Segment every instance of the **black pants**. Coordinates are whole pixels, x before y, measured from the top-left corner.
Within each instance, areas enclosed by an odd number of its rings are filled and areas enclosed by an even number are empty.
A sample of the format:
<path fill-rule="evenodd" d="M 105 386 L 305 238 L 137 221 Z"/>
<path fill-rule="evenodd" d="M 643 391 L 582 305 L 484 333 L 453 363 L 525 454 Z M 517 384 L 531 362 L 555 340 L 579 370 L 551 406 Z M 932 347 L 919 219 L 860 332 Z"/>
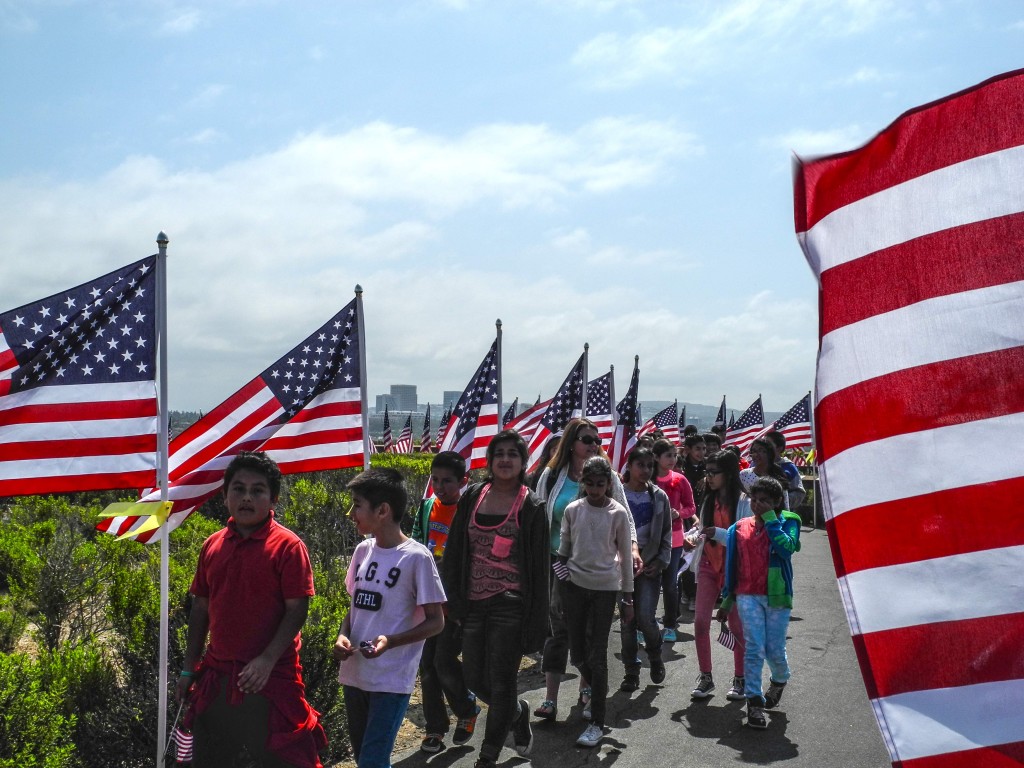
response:
<path fill-rule="evenodd" d="M 447 620 L 441 634 L 429 638 L 425 641 L 419 667 L 422 695 L 422 703 L 425 720 L 425 733 L 430 734 L 444 734 L 448 732 L 450 722 L 445 699 L 457 718 L 471 717 L 475 711 L 475 697 L 468 689 L 464 680 L 462 664 L 458 658 L 461 648 L 462 629 L 453 621 Z"/>
<path fill-rule="evenodd" d="M 614 619 L 617 591 L 600 591 L 587 589 L 566 581 L 559 584 L 563 591 L 566 624 L 568 629 L 571 659 L 583 678 L 589 681 L 592 691 L 591 705 L 593 723 L 602 727 L 605 722 L 606 701 L 608 693 L 608 672 L 607 657 L 609 633 Z"/>
<path fill-rule="evenodd" d="M 482 600 L 469 601 L 469 610 L 462 622 L 463 652 L 463 666 L 466 685 L 489 706 L 480 756 L 496 761 L 509 731 L 518 713 L 517 679 L 522 656 L 522 639 L 524 608 L 522 596 L 507 592 Z"/>

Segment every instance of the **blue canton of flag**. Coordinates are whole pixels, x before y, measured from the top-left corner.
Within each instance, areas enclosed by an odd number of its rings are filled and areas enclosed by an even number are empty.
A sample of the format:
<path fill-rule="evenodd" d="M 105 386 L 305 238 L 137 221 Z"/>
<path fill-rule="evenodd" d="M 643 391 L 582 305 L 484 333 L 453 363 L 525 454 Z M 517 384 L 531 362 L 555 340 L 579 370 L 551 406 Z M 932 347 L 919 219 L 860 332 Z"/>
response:
<path fill-rule="evenodd" d="M 452 411 L 451 422 L 440 449 L 455 451 L 467 459 L 468 469 L 480 468 L 486 464 L 486 449 L 490 439 L 498 432 L 498 384 L 500 377 L 500 364 L 497 341 L 495 340 Z"/>

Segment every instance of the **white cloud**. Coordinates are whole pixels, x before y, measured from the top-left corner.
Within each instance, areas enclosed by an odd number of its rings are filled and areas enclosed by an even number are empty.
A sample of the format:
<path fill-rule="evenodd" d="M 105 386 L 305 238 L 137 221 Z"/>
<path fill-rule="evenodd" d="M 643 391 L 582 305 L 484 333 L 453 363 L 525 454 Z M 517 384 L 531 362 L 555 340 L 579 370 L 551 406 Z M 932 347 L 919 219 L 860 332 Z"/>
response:
<path fill-rule="evenodd" d="M 187 106 L 194 108 L 204 108 L 212 106 L 218 102 L 227 89 L 225 85 L 217 83 L 211 83 L 204 87 L 188 100 Z"/>
<path fill-rule="evenodd" d="M 184 138 L 185 143 L 202 145 L 209 144 L 222 140 L 224 137 L 223 133 L 213 128 L 206 128 Z"/>
<path fill-rule="evenodd" d="M 175 9 L 172 16 L 164 20 L 159 29 L 159 34 L 166 36 L 170 36 L 186 34 L 198 26 L 202 19 L 202 13 L 197 9 L 187 8 L 185 9 Z"/>
<path fill-rule="evenodd" d="M 872 136 L 860 125 L 853 125 L 827 130 L 796 129 L 780 136 L 766 140 L 766 145 L 794 153 L 801 157 L 807 157 L 850 150 L 859 146 Z"/>
<path fill-rule="evenodd" d="M 608 118 L 563 133 L 542 125 L 488 124 L 451 138 L 377 122 L 338 135 L 321 132 L 300 136 L 281 149 L 210 170 L 173 170 L 154 157 L 132 157 L 96 180 L 71 182 L 41 178 L 0 179 L 0 248 L 23 257 L 0 261 L 0 285 L 18 287 L 4 294 L 11 307 L 63 289 L 153 251 L 152 239 L 160 228 L 169 233 L 169 311 L 171 323 L 172 406 L 209 408 L 343 305 L 356 281 L 366 286 L 372 350 L 371 384 L 408 379 L 430 355 L 451 354 L 452 366 L 439 366 L 437 375 L 453 376 L 436 389 L 459 387 L 467 377 L 465 334 L 505 314 L 524 355 L 511 379 L 550 389 L 562 380 L 563 328 L 578 298 L 600 334 L 613 328 L 601 306 L 613 299 L 612 281 L 597 291 L 582 290 L 571 276 L 587 260 L 614 275 L 617 261 L 647 258 L 629 247 L 588 243 L 589 235 L 569 234 L 560 247 L 525 237 L 534 259 L 549 266 L 553 277 L 528 275 L 521 261 L 483 259 L 475 272 L 448 266 L 447 250 L 473 253 L 474 245 L 465 241 L 463 216 L 544 217 L 584 197 L 606 195 L 658 182 L 678 160 L 699 151 L 693 137 L 668 124 Z M 530 372 L 526 349 L 548 350 L 550 370 Z M 586 248 L 578 254 L 565 251 L 573 238 Z M 542 311 L 530 299 L 552 296 Z M 205 130 L 192 138 L 217 138 Z"/>
<path fill-rule="evenodd" d="M 842 85 L 857 85 L 867 83 L 873 83 L 891 80 L 894 76 L 879 71 L 876 67 L 863 66 L 849 76 L 839 81 Z"/>

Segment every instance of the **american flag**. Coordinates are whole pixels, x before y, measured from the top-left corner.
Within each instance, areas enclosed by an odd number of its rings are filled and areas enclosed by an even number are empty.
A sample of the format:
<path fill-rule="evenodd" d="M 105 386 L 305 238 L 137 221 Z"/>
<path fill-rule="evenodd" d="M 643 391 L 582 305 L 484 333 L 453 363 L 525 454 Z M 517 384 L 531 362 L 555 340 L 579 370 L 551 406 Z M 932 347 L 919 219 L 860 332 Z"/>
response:
<path fill-rule="evenodd" d="M 421 435 L 421 440 L 419 448 L 420 452 L 430 452 L 432 448 L 430 417 L 430 406 L 428 402 L 425 414 L 423 428 Z"/>
<path fill-rule="evenodd" d="M 392 447 L 392 452 L 395 453 L 407 454 L 412 452 L 412 434 L 411 413 L 410 413 L 404 426 L 399 438 Z"/>
<path fill-rule="evenodd" d="M 724 441 L 724 445 L 736 445 L 742 453 L 746 452 L 753 441 L 764 429 L 764 417 L 761 397 L 760 395 L 728 429 Z"/>
<path fill-rule="evenodd" d="M 96 526 L 100 530 L 146 542 L 158 541 L 165 531 L 174 530 L 195 509 L 221 489 L 224 468 L 242 450 L 261 450 L 267 452 L 286 474 L 359 466 L 363 463 L 362 396 L 360 381 L 359 326 L 361 322 L 361 301 L 356 298 L 316 331 L 172 441 L 169 448 L 169 500 L 174 504 L 166 525 L 155 530 L 146 514 L 120 514 L 105 519 Z M 143 509 L 160 498 L 158 489 L 145 495 L 139 504 Z"/>
<path fill-rule="evenodd" d="M 820 342 L 816 386 L 815 424 L 823 501 L 835 567 L 867 690 L 893 764 L 909 768 L 1018 766 L 1024 759 L 1024 578 L 1024 516 L 1021 512 L 1024 470 L 1020 445 L 1024 418 L 1024 167 L 1024 70 L 1017 70 L 906 113 L 858 150 L 797 164 L 795 179 L 796 232 L 820 286 Z"/>
<path fill-rule="evenodd" d="M 552 400 L 541 402 L 539 398 L 535 404 L 506 424 L 506 429 L 515 429 L 522 437 L 529 444 L 539 424 Z"/>
<path fill-rule="evenodd" d="M 758 434 L 758 438 L 772 431 L 779 431 L 786 439 L 786 445 L 787 449 L 801 448 L 813 445 L 810 415 L 810 392 L 797 403 L 782 416 Z"/>
<path fill-rule="evenodd" d="M 388 404 L 385 404 L 385 409 L 383 425 L 382 444 L 381 452 L 384 453 L 392 452 L 393 442 L 393 436 L 390 424 Z"/>
<path fill-rule="evenodd" d="M 624 398 L 616 405 L 618 420 L 607 452 L 613 469 L 618 472 L 625 471 L 626 457 L 635 444 L 637 423 L 639 423 L 639 405 L 637 401 L 639 378 L 638 359 L 636 359 L 630 385 Z"/>
<path fill-rule="evenodd" d="M 728 430 L 729 430 L 733 429 L 736 420 L 735 418 L 735 414 L 734 412 L 730 414 L 730 417 L 728 426 Z"/>
<path fill-rule="evenodd" d="M 585 352 L 573 367 L 546 409 L 529 442 L 530 453 L 528 471 L 533 472 L 539 463 L 545 443 L 550 436 L 561 431 L 572 417 L 573 412 L 582 410 Z"/>
<path fill-rule="evenodd" d="M 500 360 L 498 356 L 498 341 L 495 340 L 455 406 L 440 449 L 454 451 L 466 458 L 469 470 L 486 466 L 486 449 L 490 440 L 498 431 L 499 405 L 497 401 L 500 377 Z"/>
<path fill-rule="evenodd" d="M 687 425 L 686 422 L 686 407 L 684 404 L 680 410 L 678 426 L 679 427 L 680 439 L 682 439 L 682 435 Z"/>
<path fill-rule="evenodd" d="M 439 446 L 442 444 L 444 435 L 446 432 L 451 416 L 452 409 L 450 406 L 443 411 L 439 424 L 435 440 L 435 444 Z"/>
<path fill-rule="evenodd" d="M 504 413 L 502 420 L 502 429 L 505 429 L 514 420 L 518 406 L 518 396 Z"/>
<path fill-rule="evenodd" d="M 597 427 L 603 446 L 607 448 L 613 435 L 614 423 L 611 406 L 612 372 L 609 372 L 589 382 L 587 389 L 587 416 Z"/>
<path fill-rule="evenodd" d="M 8 496 L 138 487 L 156 483 L 157 407 L 155 376 L 156 256 L 152 256 L 75 287 L 0 315 L 0 497 Z"/>
<path fill-rule="evenodd" d="M 648 434 L 660 429 L 666 438 L 677 445 L 679 441 L 678 410 L 677 401 L 661 410 L 645 423 L 643 425 L 639 431 L 638 438 Z"/>
<path fill-rule="evenodd" d="M 726 405 L 726 398 L 723 394 L 722 402 L 718 411 L 714 422 L 714 426 L 726 427 L 726 414 L 727 410 Z"/>

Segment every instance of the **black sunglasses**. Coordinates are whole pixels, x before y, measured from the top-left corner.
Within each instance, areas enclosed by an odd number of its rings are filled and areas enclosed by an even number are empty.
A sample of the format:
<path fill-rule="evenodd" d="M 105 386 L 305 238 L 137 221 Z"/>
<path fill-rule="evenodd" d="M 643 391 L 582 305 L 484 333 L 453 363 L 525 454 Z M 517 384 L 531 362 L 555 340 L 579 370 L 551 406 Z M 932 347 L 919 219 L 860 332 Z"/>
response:
<path fill-rule="evenodd" d="M 601 438 L 589 435 L 580 435 L 576 438 L 578 440 L 586 445 L 601 444 Z"/>

